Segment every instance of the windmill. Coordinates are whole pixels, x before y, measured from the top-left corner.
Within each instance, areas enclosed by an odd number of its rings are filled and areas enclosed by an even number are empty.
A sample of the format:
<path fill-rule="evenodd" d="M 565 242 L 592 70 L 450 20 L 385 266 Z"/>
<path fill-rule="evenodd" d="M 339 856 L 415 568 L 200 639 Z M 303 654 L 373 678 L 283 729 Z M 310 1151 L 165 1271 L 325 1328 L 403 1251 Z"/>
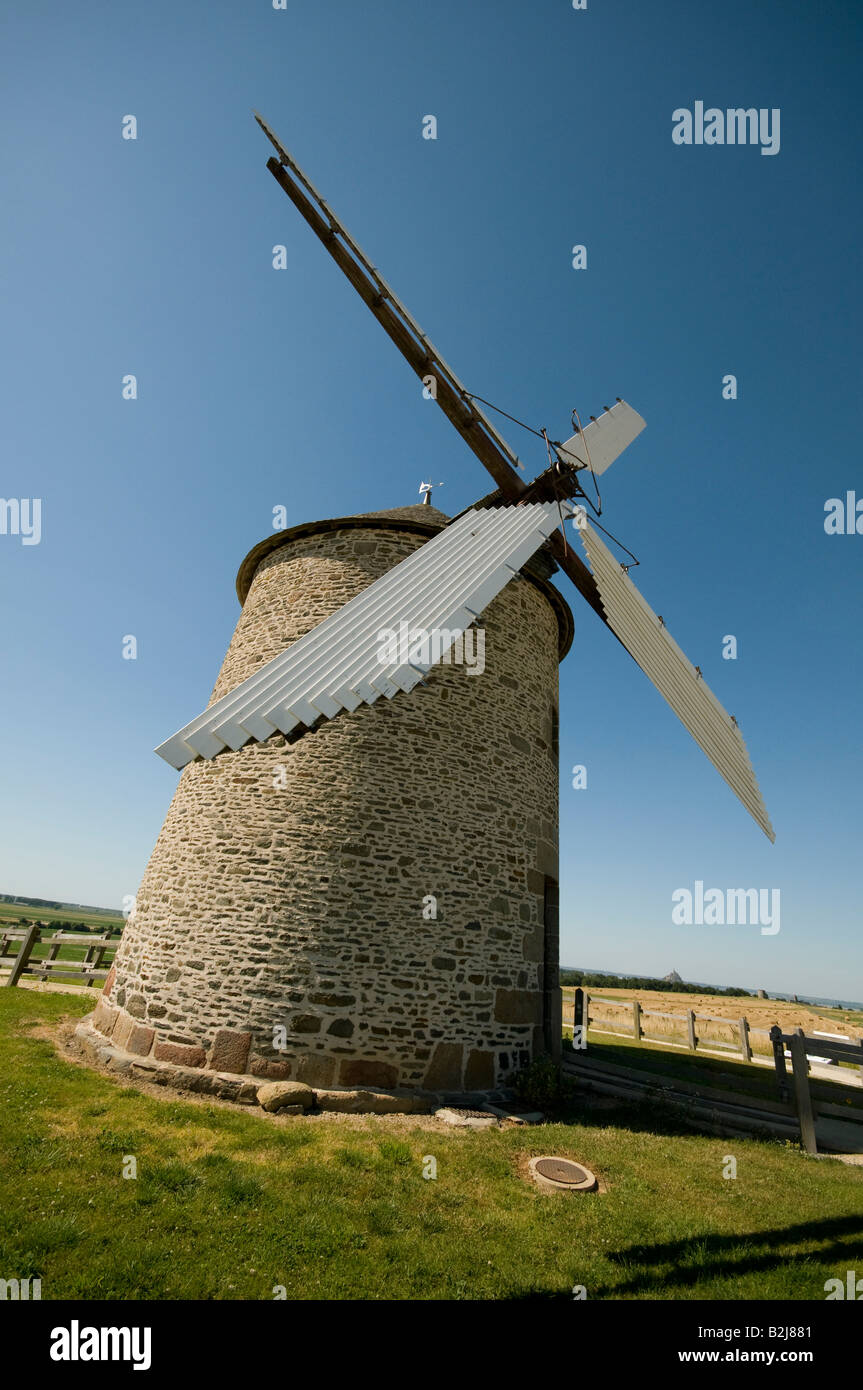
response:
<path fill-rule="evenodd" d="M 254 117 L 277 151 L 266 166 L 313 230 L 497 485 L 497 492 L 469 510 L 430 544 L 260 670 L 159 747 L 158 753 L 178 769 L 197 756 L 209 757 L 279 731 L 288 734 L 376 699 L 413 689 L 432 666 L 429 652 L 410 651 L 408 660 L 382 671 L 375 655 L 374 634 L 388 620 L 412 623 L 423 633 L 433 625 L 457 639 L 535 551 L 547 543 L 558 564 L 646 674 L 768 837 L 774 835 L 736 719 L 728 715 L 629 578 L 627 565 L 617 561 L 586 518 L 590 499 L 579 478 L 586 472 L 600 476 L 645 427 L 645 421 L 621 398 L 562 443 L 547 441 L 554 457 L 548 468 L 529 484 L 519 476 L 523 465 L 448 365 L 258 113 Z M 557 532 L 567 515 L 573 519 L 589 564 L 584 563 Z M 439 577 L 456 565 L 456 583 L 445 590 Z M 429 502 L 432 483 L 421 484 L 424 504 Z"/>
<path fill-rule="evenodd" d="M 241 614 L 208 707 L 156 749 L 181 775 L 96 1012 L 79 1026 L 86 1045 L 147 1059 L 145 1068 L 171 1067 L 173 1083 L 250 1100 L 261 1077 L 319 1088 L 407 1087 L 450 1097 L 490 1090 L 533 1057 L 561 1051 L 561 1000 L 558 971 L 558 665 L 572 641 L 572 614 L 550 577 L 559 567 L 647 675 L 765 833 L 774 837 L 741 734 L 607 547 L 587 488 L 644 429 L 642 417 L 620 398 L 561 443 L 544 437 L 549 464 L 533 481 L 495 426 L 359 248 L 266 124 L 255 117 L 277 151 L 268 168 L 491 477 L 496 488 L 452 520 L 431 504 L 431 480 L 420 486 L 421 503 L 388 511 L 304 523 L 265 538 L 244 559 L 236 582 Z M 485 669 L 467 662 L 468 636 L 489 635 Z"/>

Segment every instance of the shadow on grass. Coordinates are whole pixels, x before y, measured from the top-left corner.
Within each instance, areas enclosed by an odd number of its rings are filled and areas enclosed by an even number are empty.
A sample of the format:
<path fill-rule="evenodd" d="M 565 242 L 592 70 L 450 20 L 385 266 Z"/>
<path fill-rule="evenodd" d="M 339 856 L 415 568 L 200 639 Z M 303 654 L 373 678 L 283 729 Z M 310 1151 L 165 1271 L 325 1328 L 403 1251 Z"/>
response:
<path fill-rule="evenodd" d="M 837 1268 L 860 1260 L 863 1214 L 805 1222 L 787 1227 L 728 1234 L 703 1234 L 687 1239 L 650 1244 L 635 1244 L 604 1252 L 611 1262 L 625 1267 L 636 1266 L 627 1280 L 591 1286 L 591 1299 L 620 1299 L 635 1297 L 666 1299 L 675 1295 L 670 1290 L 686 1290 L 710 1280 L 773 1272 L 796 1260 L 812 1260 L 822 1264 L 836 1263 Z M 572 1301 L 572 1292 L 529 1290 L 510 1296 L 520 1301 Z"/>
<path fill-rule="evenodd" d="M 560 1124 L 585 1124 L 595 1126 L 609 1125 L 636 1133 L 673 1137 L 691 1137 L 699 1135 L 713 1139 L 731 1138 L 773 1143 L 783 1147 L 789 1142 L 768 1130 L 753 1130 L 744 1134 L 725 1135 L 717 1133 L 707 1122 L 701 1122 L 694 1116 L 685 1119 L 681 1112 L 667 1104 L 659 1092 L 647 1091 L 643 1100 L 617 1098 L 593 1092 L 577 1091 L 571 1101 L 555 1111 L 547 1110 L 548 1120 Z"/>
<path fill-rule="evenodd" d="M 801 1259 L 851 1268 L 860 1258 L 860 1239 L 863 1235 L 863 1213 L 859 1216 L 837 1216 L 769 1230 L 756 1230 L 720 1236 L 694 1236 L 689 1240 L 672 1240 L 650 1245 L 626 1245 L 615 1251 L 606 1251 L 606 1258 L 618 1265 L 639 1265 L 623 1283 L 599 1283 L 591 1287 L 591 1300 L 622 1298 L 674 1298 L 673 1290 L 686 1290 L 711 1280 L 773 1272 Z M 535 1289 L 509 1296 L 520 1302 L 573 1302 L 571 1291 L 549 1291 Z"/>
<path fill-rule="evenodd" d="M 608 1252 L 608 1258 L 615 1263 L 658 1267 L 655 1273 L 649 1269 L 634 1273 L 626 1282 L 597 1288 L 596 1296 L 654 1293 L 672 1287 L 686 1288 L 705 1279 L 772 1271 L 797 1258 L 811 1258 L 823 1262 L 859 1258 L 863 1219 L 863 1214 L 805 1222 L 788 1227 L 733 1234 L 716 1234 L 648 1245 L 636 1245 Z M 814 1245 L 818 1248 L 795 1250 L 789 1247 Z"/>

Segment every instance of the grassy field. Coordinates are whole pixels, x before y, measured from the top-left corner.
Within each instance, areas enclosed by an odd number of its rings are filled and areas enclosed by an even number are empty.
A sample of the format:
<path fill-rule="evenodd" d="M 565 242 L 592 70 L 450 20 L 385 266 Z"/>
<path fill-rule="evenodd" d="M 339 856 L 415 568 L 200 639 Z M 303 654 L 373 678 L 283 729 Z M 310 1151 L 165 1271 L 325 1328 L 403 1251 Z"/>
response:
<path fill-rule="evenodd" d="M 63 944 L 54 959 L 66 961 L 80 961 L 85 958 L 88 948 L 88 944 L 83 942 L 79 944 Z M 50 941 L 47 937 L 35 945 L 30 953 L 30 959 L 35 961 L 46 958 L 50 950 Z M 107 968 L 113 958 L 117 946 L 113 943 L 106 946 L 102 962 L 103 967 Z M 0 957 L 0 969 L 9 969 L 15 958 L 15 953 Z"/>
<path fill-rule="evenodd" d="M 863 1242 L 863 1171 L 831 1160 L 811 1160 L 786 1145 L 698 1136 L 649 1109 L 577 1101 L 565 1124 L 460 1134 L 423 1117 L 270 1118 L 210 1104 L 143 1093 L 59 1057 L 46 1033 L 64 1017 L 85 1012 L 89 1002 L 75 997 L 0 990 L 0 1145 L 5 1156 L 0 1181 L 0 1277 L 41 1277 L 43 1299 L 269 1299 L 280 1284 L 291 1299 L 571 1299 L 573 1285 L 584 1285 L 590 1299 L 822 1299 L 825 1281 L 860 1265 Z M 607 1190 L 570 1198 L 544 1197 L 520 1175 L 527 1157 L 538 1152 L 568 1154 L 591 1166 Z M 137 1179 L 122 1178 L 124 1157 L 137 1159 Z M 737 1158 L 738 1178 L 722 1178 L 728 1153 Z M 437 1179 L 422 1178 L 429 1155 L 437 1162 Z"/>
<path fill-rule="evenodd" d="M 62 924 L 57 930 L 86 932 L 93 936 L 116 934 L 116 942 L 119 943 L 119 934 L 125 924 L 121 914 L 100 916 L 70 909 L 51 909 L 16 903 L 0 903 L 0 933 L 5 929 L 24 927 L 19 918 L 26 918 L 27 923 L 37 922 L 48 924 L 47 934 L 51 934 L 51 926 L 56 923 Z M 56 960 L 66 962 L 83 961 L 88 947 L 83 941 L 81 945 L 63 945 L 57 954 Z M 30 959 L 34 961 L 43 960 L 48 956 L 50 947 L 44 939 L 33 948 Z M 18 947 L 13 945 L 12 952 L 0 957 L 0 973 L 10 969 Z M 102 957 L 101 968 L 108 969 L 113 959 L 115 946 L 111 945 Z M 85 977 L 63 976 L 64 983 L 86 983 Z"/>
<path fill-rule="evenodd" d="M 95 914 L 68 908 L 55 909 L 44 907 L 35 907 L 29 904 L 0 902 L 0 928 L 18 926 L 21 918 L 29 922 L 53 923 L 57 921 L 73 923 L 72 929 L 97 929 L 105 931 L 121 929 L 124 924 L 123 914 Z"/>

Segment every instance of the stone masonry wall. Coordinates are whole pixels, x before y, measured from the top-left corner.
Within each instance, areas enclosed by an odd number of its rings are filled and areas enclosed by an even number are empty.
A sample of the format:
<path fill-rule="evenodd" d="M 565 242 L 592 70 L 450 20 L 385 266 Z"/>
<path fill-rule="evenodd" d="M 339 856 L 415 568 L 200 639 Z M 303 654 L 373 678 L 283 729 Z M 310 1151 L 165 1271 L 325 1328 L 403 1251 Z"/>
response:
<path fill-rule="evenodd" d="M 542 1048 L 543 895 L 545 875 L 557 878 L 557 764 L 552 732 L 557 696 L 558 623 L 539 586 L 519 575 L 485 612 L 486 670 L 478 676 L 459 666 L 437 666 L 423 688 L 335 717 L 291 743 L 281 735 L 185 767 L 139 891 L 95 1022 L 121 1045 L 168 1061 L 329 1085 L 423 1086 L 429 1089 L 480 1089 L 493 1086 Z M 424 542 L 420 535 L 376 527 L 372 518 L 360 529 L 329 530 L 289 541 L 261 560 L 211 698 L 218 698 Z M 423 919 L 423 898 L 437 897 L 437 920 Z"/>

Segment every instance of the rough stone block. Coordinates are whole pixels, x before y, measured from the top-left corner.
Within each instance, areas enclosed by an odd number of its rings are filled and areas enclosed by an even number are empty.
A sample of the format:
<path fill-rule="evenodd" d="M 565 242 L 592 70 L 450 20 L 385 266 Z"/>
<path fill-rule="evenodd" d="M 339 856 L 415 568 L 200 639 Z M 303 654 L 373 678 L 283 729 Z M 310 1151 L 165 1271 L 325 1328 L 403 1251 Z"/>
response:
<path fill-rule="evenodd" d="M 184 1066 L 197 1068 L 206 1066 L 206 1054 L 201 1047 L 178 1044 L 159 1039 L 155 1043 L 153 1054 L 156 1059 Z"/>
<path fill-rule="evenodd" d="M 536 963 L 543 962 L 545 950 L 544 929 L 541 925 L 534 930 L 526 933 L 523 938 L 523 956 L 525 960 Z"/>
<path fill-rule="evenodd" d="M 492 1052 L 479 1049 L 471 1049 L 468 1054 L 465 1070 L 464 1085 L 466 1090 L 490 1090 L 494 1084 L 494 1056 Z"/>
<path fill-rule="evenodd" d="M 299 1015 L 292 1020 L 291 1025 L 291 1030 L 300 1033 L 315 1033 L 320 1031 L 322 1019 L 318 1016 L 312 1015 Z"/>
<path fill-rule="evenodd" d="M 496 1021 L 509 1024 L 533 1024 L 541 1017 L 542 997 L 540 992 L 525 990 L 498 989 L 495 996 L 494 1015 Z"/>
<path fill-rule="evenodd" d="M 88 1015 L 77 1024 L 74 1030 L 75 1040 L 91 1060 L 95 1058 L 98 1045 L 104 1045 L 104 1039 L 92 1028 L 92 1015 Z"/>
<path fill-rule="evenodd" d="M 127 1052 L 138 1056 L 145 1057 L 149 1054 L 156 1031 L 151 1027 L 134 1023 L 130 1030 L 129 1035 L 124 1045 Z"/>
<path fill-rule="evenodd" d="M 108 1004 L 104 999 L 100 997 L 93 1014 L 93 1024 L 104 1037 L 111 1037 L 120 1014 L 117 1008 Z"/>
<path fill-rule="evenodd" d="M 263 1058 L 254 1055 L 248 1068 L 252 1075 L 278 1080 L 290 1079 L 292 1073 L 292 1062 L 288 1060 Z"/>
<path fill-rule="evenodd" d="M 234 1073 L 245 1073 L 251 1042 L 251 1033 L 222 1028 L 216 1030 L 208 1062 L 208 1068 L 215 1071 L 224 1071 Z"/>
<path fill-rule="evenodd" d="M 315 1104 L 315 1092 L 308 1086 L 292 1080 L 265 1084 L 257 1089 L 257 1100 L 265 1111 L 276 1112 L 287 1106 L 300 1105 L 307 1110 Z"/>
<path fill-rule="evenodd" d="M 340 1090 L 336 1089 L 319 1089 L 316 1093 L 318 1107 L 323 1111 L 343 1113 L 369 1113 L 378 1114 L 401 1113 L 428 1113 L 431 1107 L 429 1099 L 406 1092 L 382 1092 L 363 1089 Z"/>
<path fill-rule="evenodd" d="M 435 1119 L 439 1120 L 448 1125 L 455 1127 L 477 1130 L 497 1128 L 499 1123 L 496 1117 L 492 1115 L 484 1116 L 461 1112 L 450 1108 L 439 1108 L 434 1113 Z"/>
<path fill-rule="evenodd" d="M 133 1064 L 131 1059 L 118 1052 L 112 1048 L 106 1048 L 101 1050 L 101 1057 L 108 1069 L 114 1072 L 121 1073 L 129 1071 Z"/>
<path fill-rule="evenodd" d="M 436 1046 L 430 1063 L 426 1071 L 423 1083 L 424 1088 L 432 1091 L 459 1088 L 463 1085 L 462 1077 L 464 1048 L 462 1044 L 439 1042 Z"/>
<path fill-rule="evenodd" d="M 346 1060 L 341 1063 L 339 1076 L 342 1084 L 346 1086 L 363 1086 L 392 1087 L 397 1085 L 399 1074 L 396 1066 L 381 1061 L 367 1060 Z"/>
<path fill-rule="evenodd" d="M 127 1013 L 138 1019 L 142 1019 L 146 1017 L 146 1002 L 144 996 L 139 993 L 131 993 L 128 998 L 125 1005 Z"/>
<path fill-rule="evenodd" d="M 138 1079 L 147 1081 L 153 1084 L 165 1086 L 171 1082 L 171 1070 L 146 1067 L 138 1063 L 130 1062 L 130 1074 Z"/>
<path fill-rule="evenodd" d="M 116 978 L 116 966 L 112 965 L 109 971 L 104 984 L 102 994 L 106 998 L 111 994 Z"/>
<path fill-rule="evenodd" d="M 298 1079 L 315 1088 L 319 1086 L 328 1087 L 334 1085 L 336 1074 L 336 1059 L 332 1057 L 314 1054 L 300 1058 L 297 1067 L 297 1075 Z"/>
<path fill-rule="evenodd" d="M 223 1096 L 224 1083 L 222 1079 L 204 1069 L 195 1070 L 185 1065 L 181 1075 L 181 1083 L 184 1088 L 199 1093 L 221 1096 L 225 1098 L 231 1098 Z"/>
<path fill-rule="evenodd" d="M 559 871 L 559 857 L 557 845 L 550 840 L 540 839 L 537 841 L 536 858 L 537 869 L 545 876 L 557 880 Z"/>
<path fill-rule="evenodd" d="M 118 1017 L 115 1022 L 112 1038 L 115 1046 L 120 1049 L 125 1049 L 127 1041 L 130 1035 L 132 1028 L 136 1026 L 135 1020 L 123 1011 L 120 1011 Z"/>

